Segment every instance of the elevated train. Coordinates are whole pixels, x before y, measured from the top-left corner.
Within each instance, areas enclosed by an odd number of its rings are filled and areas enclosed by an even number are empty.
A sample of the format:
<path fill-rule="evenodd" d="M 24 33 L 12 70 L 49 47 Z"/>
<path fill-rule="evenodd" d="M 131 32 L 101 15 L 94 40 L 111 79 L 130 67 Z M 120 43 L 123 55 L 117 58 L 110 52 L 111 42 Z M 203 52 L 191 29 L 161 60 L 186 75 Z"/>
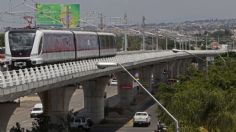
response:
<path fill-rule="evenodd" d="M 84 59 L 101 57 L 114 56 L 116 55 L 117 48 L 115 40 L 115 34 L 111 33 L 99 32 L 77 31 L 61 30 L 45 30 L 41 29 L 29 30 L 23 29 L 25 30 L 21 30 L 10 30 L 5 33 L 5 63 L 11 68 L 22 68 L 31 66 L 47 64 L 63 62 L 68 61 L 72 61 Z"/>

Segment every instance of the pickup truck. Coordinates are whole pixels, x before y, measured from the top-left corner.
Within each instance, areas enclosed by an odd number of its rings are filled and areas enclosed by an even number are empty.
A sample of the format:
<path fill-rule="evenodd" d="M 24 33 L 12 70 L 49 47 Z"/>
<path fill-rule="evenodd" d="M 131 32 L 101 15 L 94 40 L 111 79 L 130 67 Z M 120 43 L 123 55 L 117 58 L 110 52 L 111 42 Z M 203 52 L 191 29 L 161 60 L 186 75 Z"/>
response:
<path fill-rule="evenodd" d="M 146 112 L 136 112 L 133 118 L 133 127 L 137 126 L 138 125 L 142 125 L 149 126 L 151 122 L 151 118 L 149 114 Z"/>

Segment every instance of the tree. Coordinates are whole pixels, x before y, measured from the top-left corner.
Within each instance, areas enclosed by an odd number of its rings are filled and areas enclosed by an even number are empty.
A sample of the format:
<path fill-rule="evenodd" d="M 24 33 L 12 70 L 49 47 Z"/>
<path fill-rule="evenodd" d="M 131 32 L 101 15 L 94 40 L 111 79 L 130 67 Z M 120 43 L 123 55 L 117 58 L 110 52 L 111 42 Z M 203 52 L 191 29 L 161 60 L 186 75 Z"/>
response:
<path fill-rule="evenodd" d="M 180 77 L 180 83 L 177 83 L 173 88 L 165 84 L 161 84 L 158 91 L 157 98 L 162 101 L 164 105 L 178 120 L 180 124 L 181 131 L 199 131 L 203 128 L 209 131 L 236 131 L 236 117 L 235 113 L 236 107 L 236 61 L 235 54 L 229 54 L 235 57 L 229 58 L 225 58 L 226 60 L 227 68 L 221 60 L 217 59 L 214 64 L 209 66 L 209 79 L 205 80 L 203 72 L 197 70 L 192 67 L 189 68 L 189 72 L 184 76 Z M 158 109 L 158 115 L 161 120 L 170 125 L 173 121 L 162 111 Z"/>

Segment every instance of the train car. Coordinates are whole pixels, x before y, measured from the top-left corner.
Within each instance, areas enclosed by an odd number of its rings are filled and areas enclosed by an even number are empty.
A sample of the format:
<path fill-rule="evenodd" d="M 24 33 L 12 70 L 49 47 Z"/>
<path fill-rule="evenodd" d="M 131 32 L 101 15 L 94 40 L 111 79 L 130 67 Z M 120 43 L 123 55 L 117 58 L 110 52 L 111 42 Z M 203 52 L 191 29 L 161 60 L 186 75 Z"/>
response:
<path fill-rule="evenodd" d="M 89 58 L 99 57 L 99 43 L 98 36 L 96 32 L 88 32 L 76 31 L 74 32 L 76 44 L 76 58 L 77 60 Z"/>
<path fill-rule="evenodd" d="M 48 64 L 69 61 L 73 61 L 83 59 L 111 56 L 116 55 L 116 50 L 115 35 L 111 33 L 97 32 L 76 31 L 62 30 L 43 30 L 40 29 L 36 30 L 10 30 L 5 33 L 5 48 L 6 46 L 5 55 L 5 60 L 6 64 L 13 68 L 20 68 L 38 65 Z"/>
<path fill-rule="evenodd" d="M 30 55 L 34 55 L 35 53 L 35 56 L 31 56 L 31 61 L 33 65 L 45 64 L 50 63 L 55 63 L 60 62 L 71 61 L 75 60 L 75 51 L 74 36 L 72 32 L 71 31 L 55 30 L 37 30 L 36 36 L 40 38 L 34 41 L 38 41 L 34 44 L 32 51 L 31 52 L 32 54 Z"/>
<path fill-rule="evenodd" d="M 114 56 L 116 54 L 117 48 L 114 37 L 116 37 L 113 34 L 109 33 L 103 33 L 102 32 L 98 33 L 99 40 L 100 42 L 99 41 L 100 45 L 100 57 L 109 56 Z"/>

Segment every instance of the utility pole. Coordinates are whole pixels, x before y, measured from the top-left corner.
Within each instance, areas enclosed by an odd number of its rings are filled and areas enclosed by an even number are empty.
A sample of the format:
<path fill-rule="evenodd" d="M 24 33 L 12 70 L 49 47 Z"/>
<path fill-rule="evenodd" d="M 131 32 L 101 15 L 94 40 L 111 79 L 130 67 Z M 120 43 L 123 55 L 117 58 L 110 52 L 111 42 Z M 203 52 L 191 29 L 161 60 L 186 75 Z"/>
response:
<path fill-rule="evenodd" d="M 182 37 L 179 44 L 180 46 L 180 50 L 182 50 L 182 46 L 183 44 Z"/>
<path fill-rule="evenodd" d="M 154 48 L 154 39 L 152 35 L 152 51 Z"/>
<path fill-rule="evenodd" d="M 233 38 L 233 44 L 232 48 L 234 51 L 234 47 L 235 43 Z"/>
<path fill-rule="evenodd" d="M 159 50 L 159 43 L 158 40 L 159 42 L 159 37 L 157 33 L 156 42 L 156 50 Z"/>
<path fill-rule="evenodd" d="M 175 49 L 177 49 L 176 45 L 176 41 L 174 37 L 174 45 Z"/>
<path fill-rule="evenodd" d="M 199 46 L 198 45 L 198 37 L 196 35 L 196 43 L 195 47 Z"/>
<path fill-rule="evenodd" d="M 207 51 L 207 43 L 208 39 L 207 41 L 208 34 L 207 32 L 206 37 L 206 46 L 205 47 Z"/>
<path fill-rule="evenodd" d="M 127 19 L 127 14 L 125 13 L 124 17 L 125 31 L 125 37 L 124 35 L 125 42 L 124 51 L 127 51 L 128 46 L 128 42 L 127 29 L 128 20 Z"/>
<path fill-rule="evenodd" d="M 142 50 L 145 50 L 145 46 L 146 48 L 145 43 L 145 36 L 144 32 L 145 24 L 145 16 L 143 16 L 142 19 L 142 38 L 143 36 L 142 47 L 141 46 Z"/>
<path fill-rule="evenodd" d="M 103 14 L 102 13 L 98 14 L 100 15 L 100 28 L 102 31 L 104 27 L 103 22 Z"/>
<path fill-rule="evenodd" d="M 168 41 L 167 36 L 165 36 L 166 38 L 166 50 L 168 50 Z"/>

